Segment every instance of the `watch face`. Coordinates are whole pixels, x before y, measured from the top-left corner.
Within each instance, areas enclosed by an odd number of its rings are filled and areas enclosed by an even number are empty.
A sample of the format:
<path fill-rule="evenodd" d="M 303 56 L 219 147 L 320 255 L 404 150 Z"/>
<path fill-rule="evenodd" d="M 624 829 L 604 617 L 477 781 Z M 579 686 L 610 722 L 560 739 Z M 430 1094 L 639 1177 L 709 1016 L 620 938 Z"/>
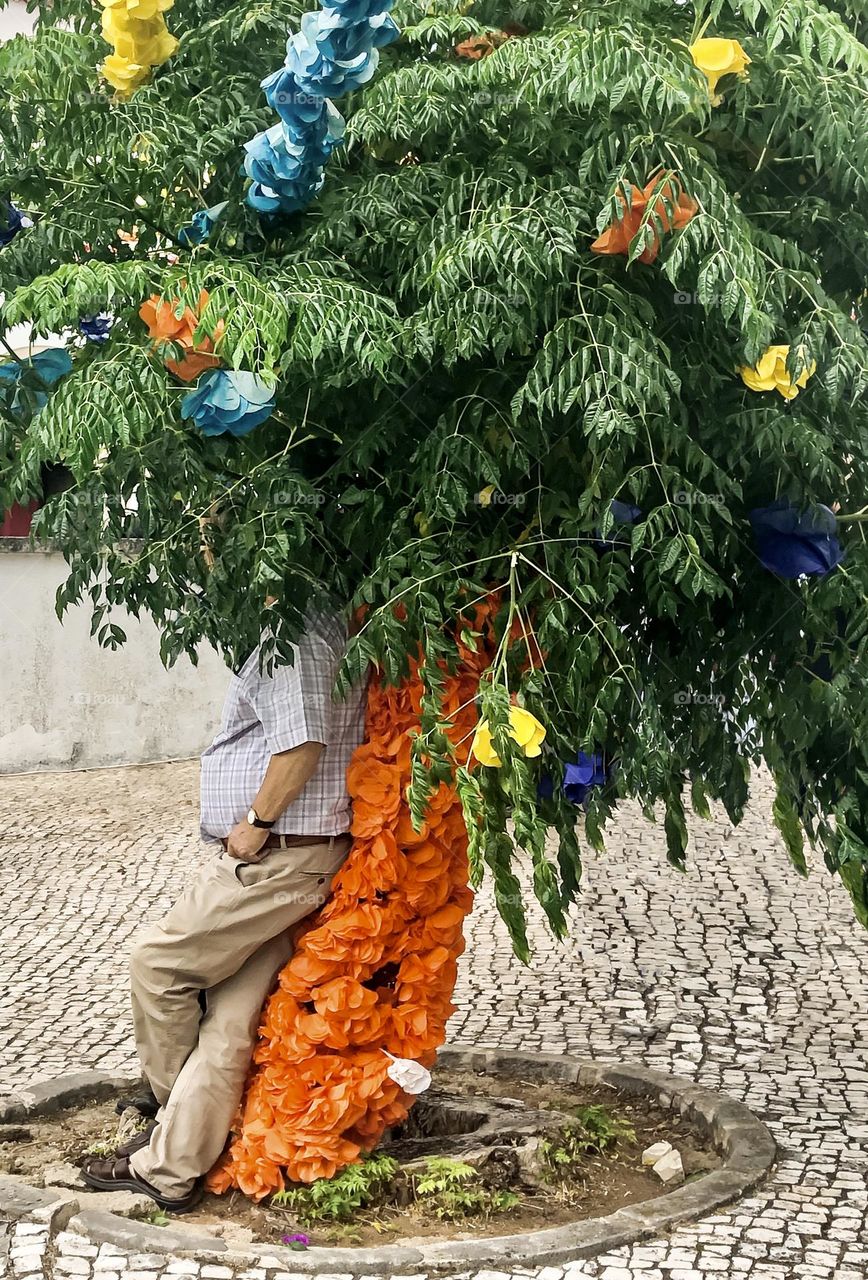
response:
<path fill-rule="evenodd" d="M 247 821 L 249 825 L 254 826 L 257 820 L 257 816 L 254 808 L 249 808 L 247 815 Z"/>

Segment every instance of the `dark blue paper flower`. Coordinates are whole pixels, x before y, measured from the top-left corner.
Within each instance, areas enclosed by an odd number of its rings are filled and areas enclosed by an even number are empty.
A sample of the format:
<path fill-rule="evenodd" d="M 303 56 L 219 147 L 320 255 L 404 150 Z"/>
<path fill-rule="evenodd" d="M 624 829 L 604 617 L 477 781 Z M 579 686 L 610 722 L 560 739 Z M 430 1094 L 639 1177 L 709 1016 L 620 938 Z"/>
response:
<path fill-rule="evenodd" d="M 97 344 L 105 343 L 109 339 L 112 325 L 112 317 L 104 313 L 80 318 L 78 329 L 88 340 Z"/>
<path fill-rule="evenodd" d="M 562 790 L 567 799 L 578 805 L 583 805 L 592 787 L 604 785 L 608 781 L 609 771 L 603 755 L 598 753 L 590 755 L 580 751 L 575 762 L 567 762 L 565 766 Z M 538 794 L 540 798 L 551 798 L 554 793 L 554 784 L 550 775 L 544 774 L 540 779 L 538 785 Z"/>
<path fill-rule="evenodd" d="M 843 552 L 836 536 L 837 521 L 833 511 L 819 503 L 801 512 L 787 499 L 780 499 L 767 507 L 751 510 L 750 517 L 757 553 L 765 569 L 783 578 L 795 579 L 803 575 L 824 576 L 843 560 Z"/>
<path fill-rule="evenodd" d="M 4 247 L 9 244 L 22 229 L 32 225 L 29 219 L 8 200 L 4 209 L 0 205 L 0 248 Z"/>
<path fill-rule="evenodd" d="M 643 515 L 642 509 L 637 506 L 623 502 L 614 498 L 610 503 L 609 509 L 613 520 L 613 524 L 608 535 L 604 536 L 599 526 L 595 532 L 596 544 L 599 548 L 611 548 L 616 546 L 622 539 L 612 536 L 612 531 L 616 525 L 634 525 Z"/>
<path fill-rule="evenodd" d="M 215 225 L 227 207 L 228 200 L 211 207 L 197 211 L 193 216 L 191 223 L 179 229 L 177 233 L 177 239 L 184 247 L 191 248 L 208 240 Z"/>
<path fill-rule="evenodd" d="M 227 433 L 238 437 L 246 435 L 270 416 L 275 406 L 274 389 L 255 374 L 245 371 L 214 369 L 202 376 L 194 390 L 185 396 L 182 402 L 182 416 L 186 419 L 192 418 L 199 430 L 207 437 Z"/>
<path fill-rule="evenodd" d="M 635 523 L 642 517 L 643 513 L 641 508 L 632 504 L 626 503 L 614 498 L 610 503 L 610 511 L 614 521 L 617 524 L 627 524 L 631 525 Z"/>

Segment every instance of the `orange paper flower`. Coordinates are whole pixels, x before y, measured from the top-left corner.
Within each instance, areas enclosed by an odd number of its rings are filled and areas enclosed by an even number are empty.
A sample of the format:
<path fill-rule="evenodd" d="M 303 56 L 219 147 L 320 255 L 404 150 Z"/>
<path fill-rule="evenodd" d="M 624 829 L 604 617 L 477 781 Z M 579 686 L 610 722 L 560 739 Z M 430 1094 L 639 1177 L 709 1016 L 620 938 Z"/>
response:
<path fill-rule="evenodd" d="M 214 352 L 214 347 L 224 332 L 225 326 L 222 319 L 217 322 L 213 339 L 205 335 L 197 341 L 193 339 L 202 313 L 209 299 L 209 293 L 203 289 L 200 293 L 195 311 L 190 306 L 182 308 L 178 298 L 172 301 L 160 300 L 159 295 L 152 295 L 140 308 L 139 315 L 148 327 L 149 335 L 154 341 L 154 347 L 158 352 L 172 345 L 182 348 L 184 353 L 181 359 L 169 358 L 165 360 L 166 367 L 185 382 L 194 381 L 204 370 L 220 365 L 220 359 Z"/>
<path fill-rule="evenodd" d="M 657 258 L 660 248 L 657 218 L 663 231 L 682 228 L 698 213 L 698 205 L 686 195 L 680 185 L 669 180 L 661 184 L 658 176 L 654 176 L 642 190 L 629 183 L 630 199 L 620 190 L 618 196 L 624 213 L 590 245 L 592 252 L 610 255 L 629 254 L 631 242 L 639 231 L 649 203 L 653 197 L 652 215 L 646 224 L 646 235 L 650 233 L 651 241 L 638 256 L 639 261 L 650 264 Z M 671 219 L 664 203 L 664 196 L 672 209 Z"/>
<path fill-rule="evenodd" d="M 391 1061 L 383 1051 L 431 1066 L 445 1037 L 456 975 L 456 962 L 464 947 L 462 924 L 474 897 L 468 888 L 467 835 L 455 787 L 440 784 L 420 832 L 413 828 L 406 799 L 411 767 L 411 734 L 418 727 L 423 687 L 414 662 L 408 679 L 398 688 L 385 688 L 375 679 L 369 687 L 365 743 L 356 751 L 347 775 L 353 803 L 353 849 L 334 883 L 332 899 L 311 919 L 265 1008 L 251 1075 L 229 1148 L 207 1179 L 210 1189 L 219 1193 L 235 1187 L 257 1200 L 282 1187 L 286 1181 L 309 1182 L 332 1174 L 375 1146 L 385 1129 L 402 1121 L 414 1100 L 386 1075 Z M 481 634 L 476 650 L 464 649 L 457 673 L 444 672 L 446 702 L 457 759 L 465 764 L 477 718 L 474 702 L 479 676 L 488 666 L 494 643 L 492 621 L 497 602 L 477 605 L 469 625 Z M 161 338 L 191 337 L 196 317 L 171 321 L 153 314 Z"/>

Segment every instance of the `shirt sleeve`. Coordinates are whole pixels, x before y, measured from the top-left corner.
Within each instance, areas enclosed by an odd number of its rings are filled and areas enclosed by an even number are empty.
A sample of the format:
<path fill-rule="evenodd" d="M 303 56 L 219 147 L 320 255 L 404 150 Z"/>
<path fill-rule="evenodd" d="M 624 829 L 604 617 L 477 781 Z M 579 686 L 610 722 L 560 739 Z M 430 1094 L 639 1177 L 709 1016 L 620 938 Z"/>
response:
<path fill-rule="evenodd" d="M 263 727 L 266 742 L 272 755 L 312 742 L 329 746 L 333 711 L 332 693 L 339 657 L 324 639 L 316 635 L 305 635 L 293 648 L 295 664 L 275 667 L 270 675 L 259 672 L 258 661 L 253 663 L 246 682 L 245 695 Z"/>

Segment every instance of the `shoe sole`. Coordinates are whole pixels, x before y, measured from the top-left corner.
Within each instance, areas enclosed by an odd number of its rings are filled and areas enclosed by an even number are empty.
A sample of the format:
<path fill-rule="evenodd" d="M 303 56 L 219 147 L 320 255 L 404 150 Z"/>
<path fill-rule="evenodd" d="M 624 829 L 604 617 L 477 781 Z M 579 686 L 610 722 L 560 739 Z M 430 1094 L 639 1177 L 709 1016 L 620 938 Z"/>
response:
<path fill-rule="evenodd" d="M 87 1185 L 96 1190 L 105 1191 L 126 1190 L 146 1195 L 165 1211 L 180 1214 L 187 1212 L 193 1208 L 201 1197 L 201 1193 L 197 1190 L 180 1200 L 165 1197 L 142 1181 L 134 1179 L 104 1179 L 96 1177 L 82 1168 L 79 1175 Z"/>

